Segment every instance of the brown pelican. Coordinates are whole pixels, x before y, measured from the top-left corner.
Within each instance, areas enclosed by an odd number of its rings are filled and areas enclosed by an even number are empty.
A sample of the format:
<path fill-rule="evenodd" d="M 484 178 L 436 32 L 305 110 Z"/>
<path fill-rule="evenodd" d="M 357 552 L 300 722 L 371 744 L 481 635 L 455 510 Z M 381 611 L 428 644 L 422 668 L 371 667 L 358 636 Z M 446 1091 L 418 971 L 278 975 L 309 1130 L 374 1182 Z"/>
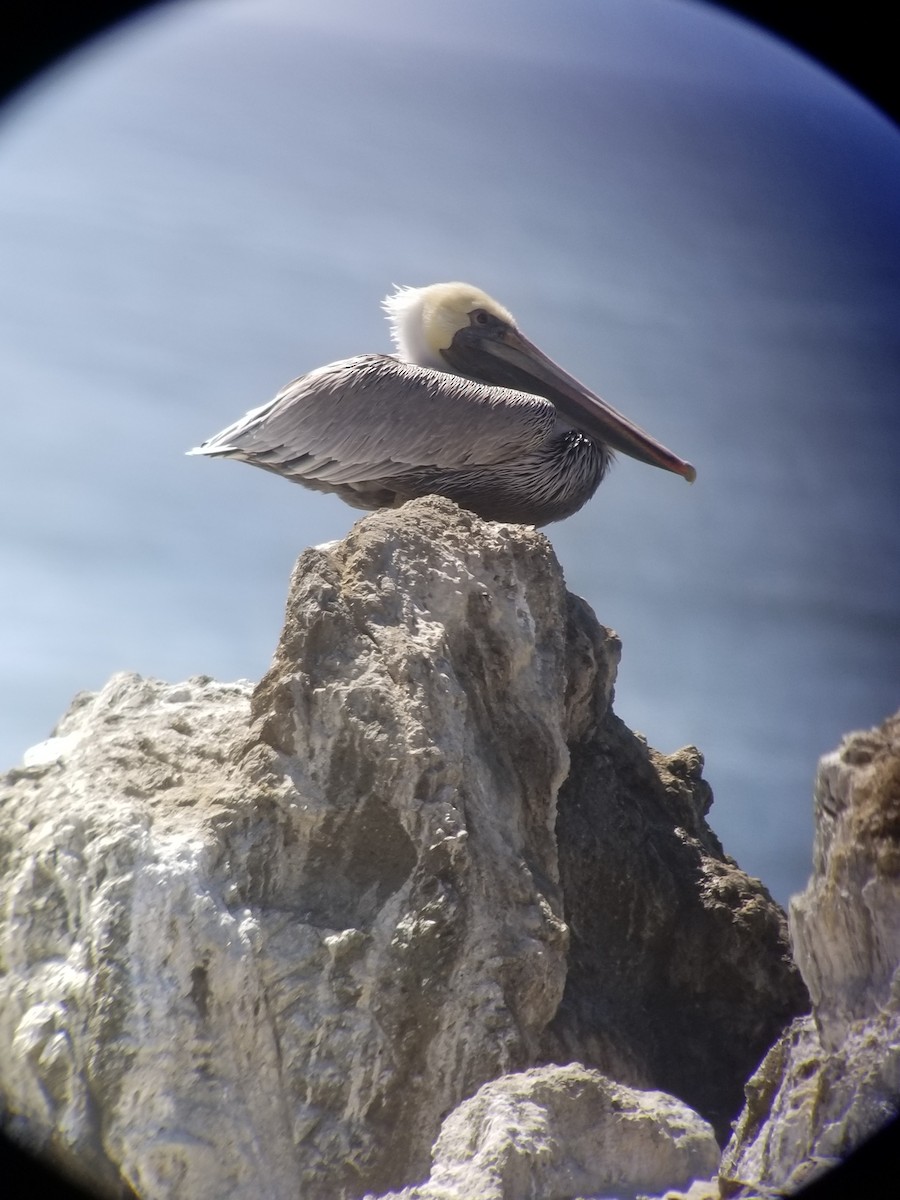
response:
<path fill-rule="evenodd" d="M 616 450 L 694 481 L 696 471 L 562 370 L 523 336 L 509 312 L 479 289 L 459 282 L 399 289 L 383 301 L 397 354 L 365 354 L 323 366 L 291 382 L 275 398 L 188 453 L 239 459 L 320 491 L 333 492 L 355 507 L 368 509 L 399 504 L 411 498 L 437 492 L 487 519 L 541 525 L 572 515 L 594 494 Z"/>

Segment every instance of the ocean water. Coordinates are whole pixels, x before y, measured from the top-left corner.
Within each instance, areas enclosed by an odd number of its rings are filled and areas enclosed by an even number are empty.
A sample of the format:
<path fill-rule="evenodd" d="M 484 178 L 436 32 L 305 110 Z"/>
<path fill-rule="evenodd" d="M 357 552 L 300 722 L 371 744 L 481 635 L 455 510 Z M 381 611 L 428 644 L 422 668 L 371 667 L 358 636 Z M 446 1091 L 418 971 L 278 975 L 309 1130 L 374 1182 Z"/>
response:
<path fill-rule="evenodd" d="M 847 731 L 876 723 L 900 704 L 900 132 L 865 102 L 810 61 L 732 17 L 682 0 L 497 0 L 489 6 L 398 0 L 318 4 L 273 0 L 195 0 L 150 11 L 52 70 L 0 113 L 0 393 L 3 403 L 0 761 L 10 766 L 49 732 L 73 695 L 126 668 L 161 677 L 260 677 L 275 647 L 291 565 L 303 547 L 343 535 L 359 514 L 337 502 L 240 465 L 185 458 L 182 452 L 269 397 L 294 375 L 338 357 L 390 347 L 378 302 L 391 286 L 464 278 L 497 296 L 545 351 L 699 469 L 695 486 L 624 458 L 581 514 L 548 530 L 570 583 L 624 639 L 616 711 L 662 750 L 699 744 L 716 797 L 711 820 L 729 852 L 784 900 L 808 877 L 815 761 Z"/>

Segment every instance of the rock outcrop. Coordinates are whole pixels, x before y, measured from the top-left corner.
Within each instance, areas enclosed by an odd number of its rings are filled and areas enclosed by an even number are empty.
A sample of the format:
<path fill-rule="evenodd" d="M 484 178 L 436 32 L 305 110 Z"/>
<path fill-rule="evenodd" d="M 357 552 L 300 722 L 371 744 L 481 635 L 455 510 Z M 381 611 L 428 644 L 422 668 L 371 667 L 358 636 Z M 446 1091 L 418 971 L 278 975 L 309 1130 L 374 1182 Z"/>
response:
<path fill-rule="evenodd" d="M 667 757 L 653 752 L 608 709 L 582 727 L 577 721 L 570 733 L 572 768 L 560 794 L 556 829 L 570 943 L 566 989 L 561 1007 L 545 1034 L 544 1051 L 555 1062 L 577 1060 L 598 1066 L 615 1079 L 639 1087 L 658 1088 L 682 1098 L 711 1122 L 723 1142 L 743 1101 L 743 1082 L 771 1045 L 773 1025 L 781 1028 L 809 1005 L 804 987 L 790 960 L 784 917 L 757 879 L 751 879 L 727 856 L 705 819 L 713 797 L 701 774 L 703 757 L 691 746 Z"/>
<path fill-rule="evenodd" d="M 572 1088 L 605 1130 L 612 1110 L 629 1115 L 624 1137 L 654 1145 L 660 1191 L 711 1163 L 709 1129 L 668 1097 L 655 1103 L 622 1086 L 672 1092 L 723 1133 L 740 1105 L 742 1083 L 788 1020 L 805 1009 L 806 994 L 789 956 L 784 914 L 725 854 L 704 819 L 711 799 L 695 749 L 660 757 L 619 723 L 610 708 L 619 643 L 566 588 L 547 538 L 531 529 L 487 524 L 444 500 L 430 498 L 362 519 L 342 542 L 303 553 L 293 574 L 284 629 L 270 670 L 257 687 L 195 679 L 175 686 L 119 675 L 96 695 L 78 697 L 54 735 L 7 777 L 0 817 L 0 867 L 6 904 L 0 924 L 0 1087 L 13 1133 L 110 1192 L 144 1197 L 342 1199 L 411 1186 L 428 1177 L 432 1147 L 447 1113 L 435 1171 L 452 1171 L 478 1116 L 495 1111 L 534 1117 L 535 1172 L 548 1155 L 582 1154 Z M 611 1152 L 583 1154 L 583 1170 L 545 1196 L 608 1188 L 614 1161 L 622 1197 L 645 1187 Z M 517 1183 L 497 1195 L 524 1196 L 529 1162 L 492 1142 Z"/>
<path fill-rule="evenodd" d="M 791 902 L 790 923 L 794 952 L 813 1000 L 813 1015 L 796 1020 L 774 1046 L 748 1084 L 746 1107 L 721 1164 L 724 1195 L 755 1195 L 761 1190 L 794 1190 L 844 1157 L 900 1111 L 900 717 L 899 713 L 877 729 L 848 736 L 837 751 L 821 759 L 815 790 L 816 831 L 813 875 L 806 890 Z"/>
<path fill-rule="evenodd" d="M 656 1195 L 714 1174 L 721 1154 L 711 1127 L 686 1105 L 661 1092 L 636 1090 L 614 1083 L 601 1073 L 575 1064 L 567 1066 L 547 1066 L 504 1076 L 481 1087 L 474 1097 L 461 1103 L 445 1121 L 436 1144 L 431 1175 L 427 1183 L 384 1196 L 379 1200 L 508 1200 L 512 1197 L 533 1197 L 548 1200 L 597 1195 L 623 1197 Z"/>

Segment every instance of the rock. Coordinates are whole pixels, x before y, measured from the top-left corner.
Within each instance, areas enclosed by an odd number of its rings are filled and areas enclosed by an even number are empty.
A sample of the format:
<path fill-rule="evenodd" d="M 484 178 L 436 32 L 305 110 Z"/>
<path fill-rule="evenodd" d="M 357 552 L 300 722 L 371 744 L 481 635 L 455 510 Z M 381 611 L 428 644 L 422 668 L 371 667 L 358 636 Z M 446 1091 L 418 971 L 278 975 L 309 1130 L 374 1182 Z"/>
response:
<path fill-rule="evenodd" d="M 51 738 L 8 777 L 0 812 L 0 868 L 7 905 L 0 919 L 0 1086 L 14 1134 L 118 1194 L 127 1186 L 141 1197 L 344 1199 L 404 1186 L 427 1176 L 431 1148 L 444 1116 L 490 1081 L 546 1063 L 579 1060 L 627 1083 L 673 1090 L 719 1122 L 754 1060 L 750 1031 L 769 1044 L 802 1003 L 777 906 L 723 854 L 703 817 L 711 799 L 693 750 L 663 760 L 623 728 L 609 711 L 619 643 L 566 588 L 547 538 L 531 529 L 487 524 L 444 500 L 430 498 L 364 518 L 342 542 L 303 553 L 292 577 L 285 624 L 272 667 L 256 689 L 199 678 L 176 686 L 119 675 L 95 696 L 80 696 Z M 714 1067 L 725 1079 L 706 1086 L 700 1075 Z M 731 1005 L 736 1025 L 726 1028 L 720 1014 Z"/>
<path fill-rule="evenodd" d="M 793 1190 L 848 1154 L 900 1110 L 900 717 L 899 713 L 877 729 L 847 737 L 838 751 L 821 759 L 815 791 L 816 836 L 813 875 L 806 891 L 791 902 L 790 924 L 796 957 L 813 998 L 813 1015 L 793 1022 L 747 1085 L 747 1103 L 721 1166 L 725 1195 L 752 1193 L 761 1188 Z"/>
<path fill-rule="evenodd" d="M 482 1086 L 473 1098 L 462 1103 L 445 1121 L 435 1147 L 432 1171 L 428 1182 L 383 1197 L 379 1200 L 521 1200 L 526 1197 L 554 1200 L 599 1195 L 625 1198 L 660 1193 L 715 1172 L 720 1153 L 712 1128 L 684 1104 L 660 1092 L 643 1092 L 616 1084 L 597 1071 L 573 1064 L 560 1067 L 544 1067 L 506 1076 Z"/>
<path fill-rule="evenodd" d="M 607 708 L 594 722 L 572 729 L 572 769 L 560 793 L 557 832 L 566 918 L 570 928 L 569 969 L 563 1003 L 545 1038 L 545 1054 L 557 1062 L 576 1057 L 633 1086 L 659 1088 L 682 1098 L 711 1122 L 723 1142 L 742 1103 L 744 1082 L 786 1023 L 809 1007 L 806 992 L 790 956 L 785 916 L 759 881 L 748 877 L 724 851 L 704 818 L 713 798 L 701 775 L 703 757 L 691 746 L 668 757 L 654 752 Z"/>
<path fill-rule="evenodd" d="M 840 748 L 820 761 L 815 794 L 815 838 L 813 875 L 807 890 L 791 902 L 791 932 L 795 957 L 809 989 L 824 1046 L 829 1051 L 838 1050 L 857 1020 L 875 1015 L 892 1002 L 900 957 L 900 717 L 900 713 L 877 729 L 847 737 Z"/>

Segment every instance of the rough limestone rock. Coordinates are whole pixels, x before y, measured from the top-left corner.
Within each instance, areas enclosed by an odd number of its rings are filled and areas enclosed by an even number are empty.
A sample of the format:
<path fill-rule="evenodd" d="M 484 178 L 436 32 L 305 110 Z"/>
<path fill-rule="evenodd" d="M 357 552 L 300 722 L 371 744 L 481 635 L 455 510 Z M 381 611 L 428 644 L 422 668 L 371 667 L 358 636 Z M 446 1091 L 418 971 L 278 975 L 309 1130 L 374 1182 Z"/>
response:
<path fill-rule="evenodd" d="M 837 751 L 821 759 L 815 791 L 816 834 L 813 875 L 806 891 L 792 901 L 790 922 L 796 957 L 813 998 L 813 1015 L 794 1022 L 768 1055 L 747 1086 L 747 1105 L 721 1165 L 726 1194 L 755 1193 L 760 1187 L 793 1189 L 845 1156 L 900 1110 L 900 713 L 875 730 L 849 735 Z"/>
<path fill-rule="evenodd" d="M 523 1197 L 557 1200 L 598 1195 L 626 1198 L 659 1193 L 711 1175 L 719 1163 L 719 1149 L 712 1128 L 684 1104 L 661 1092 L 642 1092 L 614 1083 L 597 1071 L 573 1064 L 507 1075 L 480 1088 L 474 1097 L 464 1102 L 446 1119 L 435 1147 L 432 1173 L 427 1183 L 385 1196 L 380 1200 L 519 1200 Z"/>
<path fill-rule="evenodd" d="M 785 919 L 763 889 L 727 860 L 703 818 L 710 801 L 696 750 L 661 758 L 623 728 L 609 711 L 619 643 L 566 588 L 546 537 L 527 528 L 486 524 L 447 501 L 430 498 L 364 518 L 341 543 L 303 553 L 292 578 L 285 625 L 272 667 L 256 689 L 199 679 L 172 686 L 124 675 L 75 703 L 52 738 L 7 778 L 0 808 L 0 1091 L 14 1134 L 118 1193 L 128 1186 L 144 1200 L 167 1197 L 338 1200 L 410 1185 L 426 1177 L 443 1116 L 489 1081 L 545 1063 L 579 1061 L 629 1084 L 675 1092 L 721 1126 L 758 1056 L 806 999 L 787 956 Z"/>
<path fill-rule="evenodd" d="M 758 880 L 748 878 L 726 854 L 704 818 L 713 800 L 702 775 L 703 758 L 693 746 L 666 757 L 653 751 L 606 707 L 601 712 L 595 692 L 586 713 L 575 706 L 570 733 L 572 768 L 560 794 L 557 830 L 566 919 L 570 928 L 569 970 L 563 1002 L 544 1039 L 545 1055 L 554 1061 L 580 1059 L 633 1086 L 658 1088 L 681 1097 L 712 1123 L 723 1143 L 743 1100 L 743 1082 L 772 1044 L 772 1034 L 808 1007 L 808 997 L 790 955 L 785 917 Z M 598 626 L 585 619 L 571 640 L 596 633 Z"/>

